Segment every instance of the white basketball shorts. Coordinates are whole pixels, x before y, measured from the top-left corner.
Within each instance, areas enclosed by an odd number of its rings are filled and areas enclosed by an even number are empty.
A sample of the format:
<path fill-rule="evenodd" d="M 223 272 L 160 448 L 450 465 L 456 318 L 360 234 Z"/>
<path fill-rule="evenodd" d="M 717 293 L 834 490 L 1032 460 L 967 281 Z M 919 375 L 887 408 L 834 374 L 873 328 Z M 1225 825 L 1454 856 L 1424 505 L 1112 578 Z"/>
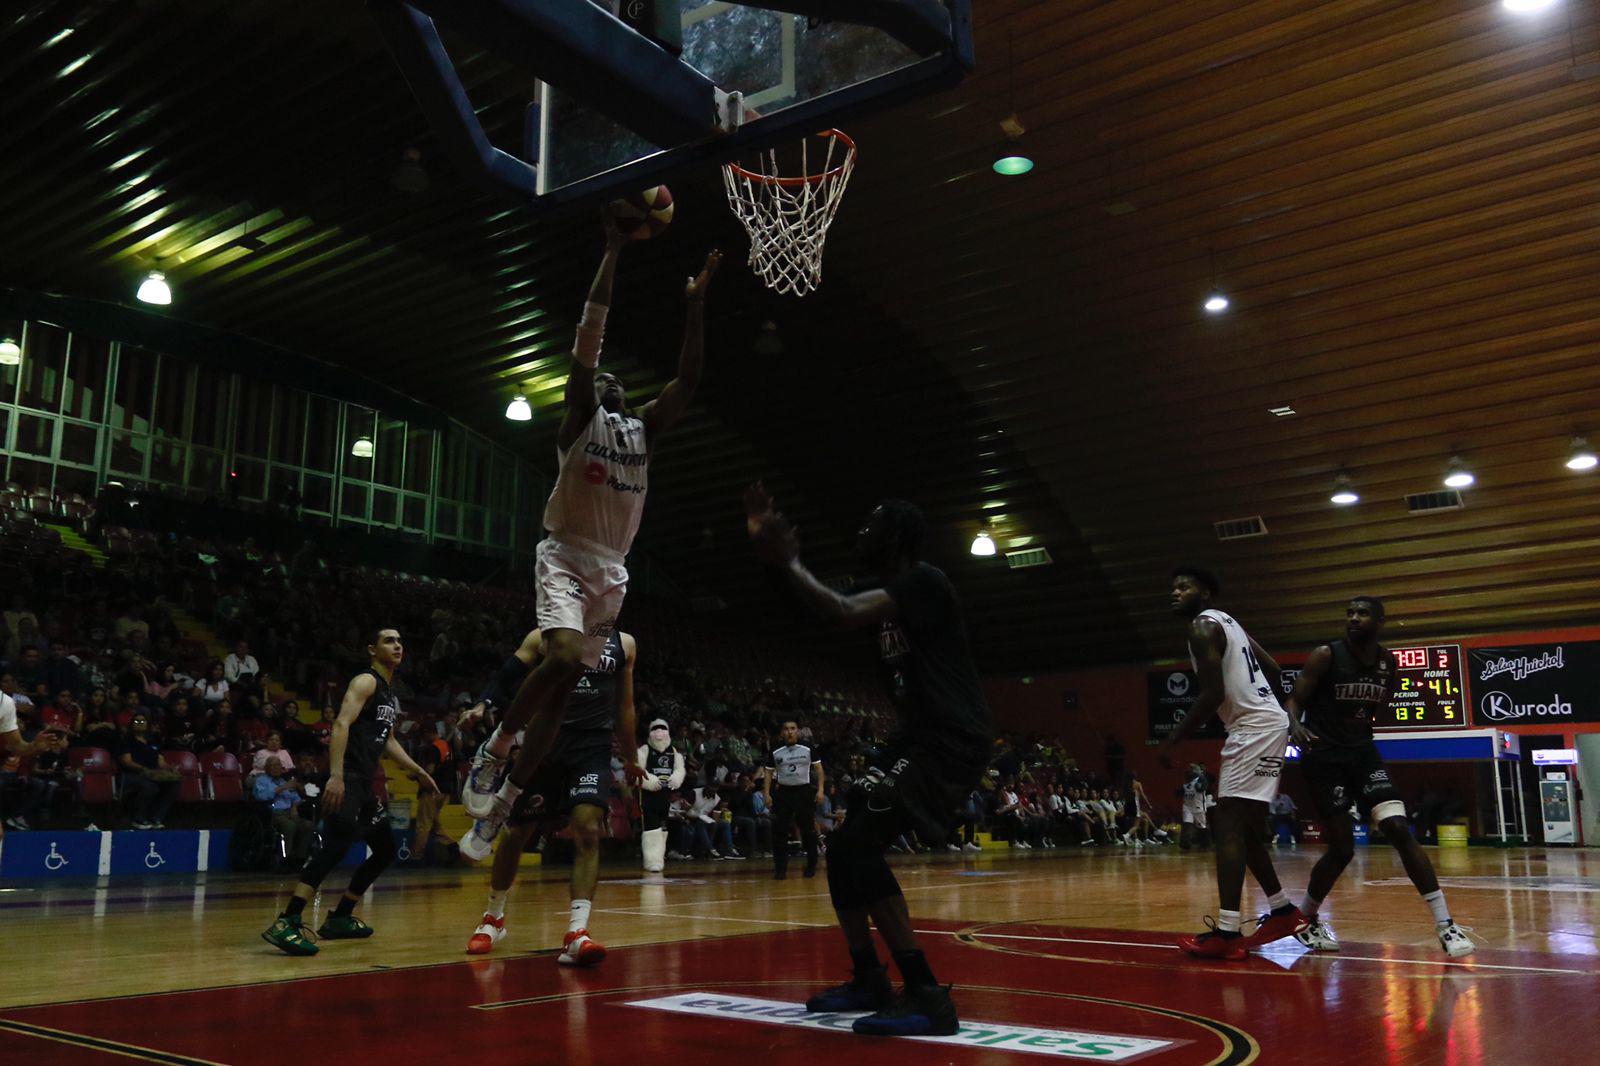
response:
<path fill-rule="evenodd" d="M 1286 729 L 1261 732 L 1235 732 L 1228 735 L 1222 750 L 1218 799 L 1237 798 L 1267 803 L 1274 799 L 1279 791 L 1289 734 Z"/>
<path fill-rule="evenodd" d="M 590 667 L 598 665 L 604 647 L 615 626 L 627 589 L 628 573 L 621 559 L 559 542 L 552 536 L 537 544 L 535 574 L 537 582 L 536 616 L 540 630 L 569 629 L 584 634 L 583 662 Z"/>

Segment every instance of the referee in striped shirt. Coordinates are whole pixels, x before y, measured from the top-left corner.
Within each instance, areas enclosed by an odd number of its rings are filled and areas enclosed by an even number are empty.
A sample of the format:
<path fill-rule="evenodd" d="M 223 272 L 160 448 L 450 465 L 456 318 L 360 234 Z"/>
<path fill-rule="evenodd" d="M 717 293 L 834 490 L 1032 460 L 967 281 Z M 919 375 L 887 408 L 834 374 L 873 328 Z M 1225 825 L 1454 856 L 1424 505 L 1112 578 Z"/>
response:
<path fill-rule="evenodd" d="M 815 822 L 815 808 L 821 804 L 824 794 L 824 771 L 820 761 L 815 760 L 809 747 L 799 743 L 798 723 L 790 718 L 782 724 L 781 737 L 784 743 L 769 756 L 763 781 L 763 794 L 771 811 L 774 866 L 774 880 L 785 880 L 788 857 L 788 845 L 791 821 L 797 822 L 806 853 L 805 877 L 810 878 L 815 875 L 818 859 L 818 837 Z M 774 779 L 777 785 L 777 799 L 772 796 Z"/>

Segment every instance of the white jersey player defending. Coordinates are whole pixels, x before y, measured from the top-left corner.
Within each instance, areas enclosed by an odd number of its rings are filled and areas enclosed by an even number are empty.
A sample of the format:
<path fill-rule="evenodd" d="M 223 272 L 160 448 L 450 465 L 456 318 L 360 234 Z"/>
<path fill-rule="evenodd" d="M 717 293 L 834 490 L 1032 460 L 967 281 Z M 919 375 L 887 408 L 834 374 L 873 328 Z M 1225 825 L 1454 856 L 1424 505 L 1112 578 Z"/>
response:
<path fill-rule="evenodd" d="M 595 665 L 616 623 L 629 580 L 624 561 L 638 529 L 647 489 L 650 452 L 661 435 L 683 415 L 700 380 L 703 354 L 703 299 L 722 256 L 713 249 L 700 273 L 686 282 L 687 315 L 677 374 L 656 398 L 634 413 L 627 407 L 623 382 L 613 374 L 596 372 L 618 256 L 624 241 L 610 216 L 605 217 L 606 247 L 577 330 L 565 393 L 565 410 L 557 441 L 558 476 L 543 518 L 549 536 L 536 548 L 537 622 L 543 637 L 543 656 L 511 690 L 515 693 L 496 732 L 477 751 L 463 795 L 464 805 L 479 822 L 472 830 L 483 841 L 494 841 L 516 800 L 551 747 L 562 719 L 562 707 L 587 666 Z M 525 729 L 525 740 L 510 774 L 502 773 L 517 733 Z M 629 763 L 630 777 L 639 772 Z"/>
<path fill-rule="evenodd" d="M 1163 756 L 1216 713 L 1229 733 L 1223 748 L 1217 802 L 1210 820 L 1215 843 L 1220 905 L 1215 929 L 1179 940 L 1181 948 L 1198 957 L 1237 960 L 1246 957 L 1250 948 L 1295 934 L 1309 924 L 1284 893 L 1259 830 L 1278 791 L 1289 734 L 1289 719 L 1277 700 L 1280 671 L 1277 664 L 1232 617 L 1210 606 L 1220 591 L 1216 577 L 1199 567 L 1182 567 L 1171 574 L 1172 611 L 1188 621 L 1188 647 L 1201 689 L 1188 715 L 1163 746 Z M 1261 919 L 1255 933 L 1246 939 L 1241 932 L 1241 896 L 1247 866 L 1267 894 L 1270 914 Z"/>

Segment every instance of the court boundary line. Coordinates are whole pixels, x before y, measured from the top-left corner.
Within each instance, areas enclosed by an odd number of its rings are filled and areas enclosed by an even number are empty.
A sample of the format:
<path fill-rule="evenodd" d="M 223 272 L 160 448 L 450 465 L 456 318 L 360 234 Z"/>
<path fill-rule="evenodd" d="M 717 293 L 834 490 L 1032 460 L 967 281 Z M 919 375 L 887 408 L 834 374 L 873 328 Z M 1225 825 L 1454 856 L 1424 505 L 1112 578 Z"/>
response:
<path fill-rule="evenodd" d="M 23 1022 L 0 1019 L 0 1029 L 30 1037 L 112 1054 L 144 1061 L 168 1064 L 172 1066 L 227 1066 L 213 1060 L 203 1059 L 122 1042 Z"/>
<path fill-rule="evenodd" d="M 1600 977 L 1600 970 L 1581 970 L 1486 963 L 1467 963 L 1451 961 L 1391 958 L 1333 953 L 1265 951 L 1257 949 L 1254 954 L 1269 958 L 1293 958 L 1314 957 L 1330 961 L 1366 961 L 1384 964 L 1449 967 L 1472 971 L 1488 969 L 1519 972 L 1594 977 Z M 973 940 L 1001 939 L 1107 946 L 1133 947 L 1175 951 L 1180 950 L 1177 944 L 1135 942 L 1066 937 L 1050 937 L 970 931 L 964 930 L 956 936 L 964 936 Z M 920 934 L 924 930 L 913 930 Z"/>

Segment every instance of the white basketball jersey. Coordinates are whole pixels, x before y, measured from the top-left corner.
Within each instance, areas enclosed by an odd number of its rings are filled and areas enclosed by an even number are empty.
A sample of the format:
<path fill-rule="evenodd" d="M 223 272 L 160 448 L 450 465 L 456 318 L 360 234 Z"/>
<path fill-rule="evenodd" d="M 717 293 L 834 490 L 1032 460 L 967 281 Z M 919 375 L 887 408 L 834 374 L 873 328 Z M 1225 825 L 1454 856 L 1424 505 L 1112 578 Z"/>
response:
<path fill-rule="evenodd" d="M 18 721 L 15 703 L 10 696 L 0 693 L 0 734 L 5 734 L 19 730 Z"/>
<path fill-rule="evenodd" d="M 625 558 L 639 527 L 648 483 L 648 445 L 644 423 L 636 417 L 608 412 L 598 404 L 594 415 L 573 446 L 563 452 L 558 446 L 558 477 L 548 501 L 543 520 L 545 528 L 563 542 L 582 548 L 606 551 Z"/>
<path fill-rule="evenodd" d="M 1272 692 L 1272 684 L 1256 660 L 1248 635 L 1236 620 L 1222 611 L 1208 608 L 1197 617 L 1211 619 L 1222 627 L 1226 645 L 1222 657 L 1224 696 L 1218 714 L 1229 732 L 1263 732 L 1289 729 L 1288 717 Z M 1191 650 L 1191 662 L 1199 672 Z"/>

